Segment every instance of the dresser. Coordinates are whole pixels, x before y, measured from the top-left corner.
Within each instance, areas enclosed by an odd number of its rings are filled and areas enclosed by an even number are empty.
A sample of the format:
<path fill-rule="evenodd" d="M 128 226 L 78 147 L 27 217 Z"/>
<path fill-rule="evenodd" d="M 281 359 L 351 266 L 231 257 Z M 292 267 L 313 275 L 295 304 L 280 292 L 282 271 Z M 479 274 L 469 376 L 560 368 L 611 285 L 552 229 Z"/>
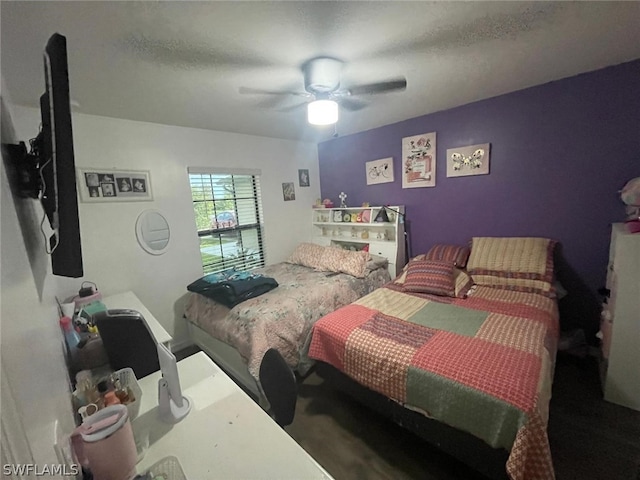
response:
<path fill-rule="evenodd" d="M 372 254 L 387 258 L 389 262 L 389 272 L 392 279 L 400 273 L 406 262 L 405 237 L 404 206 L 390 206 L 384 210 L 385 215 L 381 214 L 383 207 L 376 207 L 314 208 L 312 212 L 312 242 L 325 246 L 333 245 L 352 250 L 361 250 L 366 248 Z"/>
<path fill-rule="evenodd" d="M 640 233 L 631 234 L 623 223 L 612 224 L 609 262 L 608 266 L 606 286 L 610 293 L 609 299 L 603 308 L 601 323 L 602 349 L 603 362 L 601 370 L 605 400 L 640 411 Z"/>

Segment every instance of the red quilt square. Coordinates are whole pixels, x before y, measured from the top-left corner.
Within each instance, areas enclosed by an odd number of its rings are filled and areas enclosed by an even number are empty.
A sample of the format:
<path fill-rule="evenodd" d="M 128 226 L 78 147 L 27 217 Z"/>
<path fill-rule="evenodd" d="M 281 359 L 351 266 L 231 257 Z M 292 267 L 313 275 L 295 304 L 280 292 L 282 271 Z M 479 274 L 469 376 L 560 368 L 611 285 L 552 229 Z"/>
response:
<path fill-rule="evenodd" d="M 466 337 L 443 331 L 433 336 L 430 341 L 421 347 L 411 361 L 414 366 L 430 371 L 503 400 L 526 412 L 531 412 L 535 403 L 537 386 L 541 367 L 541 360 L 533 354 L 492 343 L 480 339 Z"/>
<path fill-rule="evenodd" d="M 348 338 L 352 331 L 358 327 L 371 319 L 376 315 L 377 311 L 356 304 L 352 304 L 331 313 L 316 322 L 313 328 L 312 340 L 309 349 L 309 357 L 326 362 L 340 369 L 344 369 L 344 349 Z"/>

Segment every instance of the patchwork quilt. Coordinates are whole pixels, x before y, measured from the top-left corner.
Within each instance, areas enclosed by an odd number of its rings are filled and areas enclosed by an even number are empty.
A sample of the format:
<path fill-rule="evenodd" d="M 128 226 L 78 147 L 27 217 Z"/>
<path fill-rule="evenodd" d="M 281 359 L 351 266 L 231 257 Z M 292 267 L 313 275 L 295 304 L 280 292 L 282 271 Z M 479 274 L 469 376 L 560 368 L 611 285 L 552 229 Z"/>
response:
<path fill-rule="evenodd" d="M 478 286 L 473 295 L 465 299 L 405 292 L 400 285 L 391 283 L 324 317 L 314 324 L 309 356 L 333 365 L 361 384 L 425 415 L 481 438 L 492 447 L 505 449 L 511 453 L 505 468 L 512 480 L 554 479 L 554 474 L 547 434 L 548 410 L 558 334 L 558 314 L 556 301 L 543 295 Z"/>

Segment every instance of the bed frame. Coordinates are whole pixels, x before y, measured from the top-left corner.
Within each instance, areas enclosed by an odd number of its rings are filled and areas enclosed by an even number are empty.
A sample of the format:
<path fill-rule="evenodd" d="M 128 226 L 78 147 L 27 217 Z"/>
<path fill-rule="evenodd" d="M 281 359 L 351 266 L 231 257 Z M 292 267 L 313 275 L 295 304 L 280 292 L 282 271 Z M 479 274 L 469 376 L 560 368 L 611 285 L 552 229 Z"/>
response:
<path fill-rule="evenodd" d="M 241 356 L 235 348 L 213 337 L 196 325 L 191 322 L 187 321 L 188 330 L 191 340 L 203 351 L 261 406 L 265 408 L 269 406 L 258 383 L 249 372 L 246 362 Z"/>
<path fill-rule="evenodd" d="M 348 394 L 366 406 L 412 432 L 424 440 L 477 471 L 491 479 L 498 480 L 508 480 L 505 466 L 510 453 L 503 449 L 494 449 L 477 437 L 427 417 L 417 412 L 407 409 L 382 394 L 373 391 L 361 385 L 331 365 L 318 361 L 315 372 L 329 384 Z"/>

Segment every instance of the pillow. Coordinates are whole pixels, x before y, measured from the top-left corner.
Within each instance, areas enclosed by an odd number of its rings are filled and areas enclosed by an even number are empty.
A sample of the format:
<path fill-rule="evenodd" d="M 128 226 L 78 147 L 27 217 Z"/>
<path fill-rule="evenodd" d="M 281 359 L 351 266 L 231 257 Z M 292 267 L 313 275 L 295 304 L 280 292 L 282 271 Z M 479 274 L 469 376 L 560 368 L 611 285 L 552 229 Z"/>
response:
<path fill-rule="evenodd" d="M 471 252 L 466 269 L 476 284 L 511 290 L 543 294 L 547 296 L 554 296 L 553 277 L 553 253 L 556 242 L 550 239 L 533 237 L 473 237 L 472 242 Z"/>
<path fill-rule="evenodd" d="M 318 268 L 321 256 L 326 247 L 320 245 L 309 243 L 300 243 L 286 261 L 290 263 L 296 264 L 313 268 Z"/>
<path fill-rule="evenodd" d="M 389 263 L 387 258 L 378 255 L 370 254 L 370 258 L 366 264 L 366 268 L 367 272 L 375 271 L 380 268 L 387 268 Z"/>
<path fill-rule="evenodd" d="M 413 257 L 409 260 L 409 262 L 403 268 L 403 272 L 406 272 L 410 263 L 413 261 L 424 260 L 426 259 L 426 254 L 420 254 Z"/>
<path fill-rule="evenodd" d="M 453 297 L 455 296 L 454 267 L 453 263 L 449 261 L 429 260 L 415 260 L 409 263 L 404 284 L 404 290 L 416 293 L 425 293 Z"/>
<path fill-rule="evenodd" d="M 453 273 L 455 288 L 455 297 L 460 298 L 465 298 L 472 293 L 474 285 L 473 280 L 466 271 L 455 267 Z M 404 286 L 407 274 L 406 269 L 392 282 L 395 284 Z"/>
<path fill-rule="evenodd" d="M 459 268 L 463 268 L 466 266 L 470 253 L 469 247 L 463 246 L 440 244 L 436 244 L 428 251 L 425 258 L 431 260 L 452 261 L 454 265 Z"/>
<path fill-rule="evenodd" d="M 455 297 L 462 298 L 466 298 L 470 294 L 474 284 L 472 277 L 465 271 L 459 268 L 454 268 Z"/>
<path fill-rule="evenodd" d="M 369 253 L 364 251 L 351 251 L 336 247 L 324 247 L 324 249 L 317 266 L 316 269 L 328 271 L 345 273 L 359 278 L 363 278 L 367 270 L 367 263 L 371 258 Z"/>

